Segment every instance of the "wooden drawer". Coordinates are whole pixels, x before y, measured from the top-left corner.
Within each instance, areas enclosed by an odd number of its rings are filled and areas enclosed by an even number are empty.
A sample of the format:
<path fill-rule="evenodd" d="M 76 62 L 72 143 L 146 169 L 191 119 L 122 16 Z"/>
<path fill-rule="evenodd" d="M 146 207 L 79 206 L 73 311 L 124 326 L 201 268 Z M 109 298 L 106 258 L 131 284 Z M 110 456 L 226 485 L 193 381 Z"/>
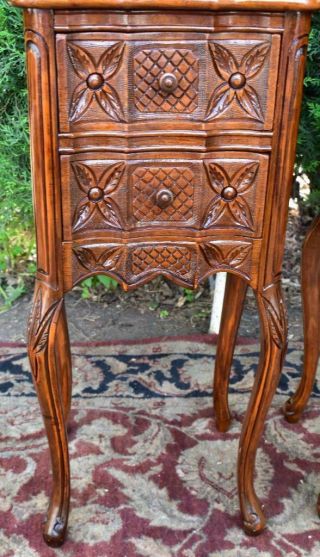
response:
<path fill-rule="evenodd" d="M 120 242 L 115 240 L 108 242 L 99 240 L 93 241 L 78 241 L 74 243 L 68 242 L 64 244 L 64 273 L 65 287 L 69 288 L 93 273 L 107 273 L 118 280 L 126 290 L 149 281 L 156 275 L 163 275 L 186 287 L 194 288 L 214 271 L 235 271 L 246 279 L 255 284 L 257 277 L 256 266 L 259 259 L 261 248 L 261 240 L 245 239 L 236 240 L 230 237 L 222 239 L 205 239 L 191 240 L 190 238 L 174 239 L 165 238 L 155 242 L 150 240 L 137 242 L 133 240 L 124 239 Z"/>
<path fill-rule="evenodd" d="M 131 155 L 127 158 L 105 154 L 66 156 L 61 157 L 63 181 L 65 185 L 63 196 L 64 239 L 68 241 L 79 236 L 92 236 L 96 234 L 119 234 L 132 231 L 136 234 L 143 229 L 151 229 L 160 231 L 186 229 L 196 231 L 226 230 L 235 231 L 246 236 L 257 237 L 261 236 L 267 183 L 269 156 L 260 154 L 228 152 L 217 152 L 203 156 L 167 157 L 151 155 L 142 159 L 135 155 Z"/>
<path fill-rule="evenodd" d="M 202 124 L 207 128 L 271 130 L 273 125 L 275 95 L 277 83 L 280 43 L 280 34 L 236 31 L 228 33 L 195 34 L 189 33 L 161 33 L 161 42 L 157 33 L 151 33 L 148 41 L 138 33 L 133 37 L 124 33 L 81 33 L 57 34 L 57 58 L 60 122 L 60 132 L 110 130 L 125 129 L 128 124 L 141 123 L 142 128 L 147 118 L 150 127 L 156 127 L 163 121 L 169 121 L 173 128 L 175 119 L 179 127 Z"/>

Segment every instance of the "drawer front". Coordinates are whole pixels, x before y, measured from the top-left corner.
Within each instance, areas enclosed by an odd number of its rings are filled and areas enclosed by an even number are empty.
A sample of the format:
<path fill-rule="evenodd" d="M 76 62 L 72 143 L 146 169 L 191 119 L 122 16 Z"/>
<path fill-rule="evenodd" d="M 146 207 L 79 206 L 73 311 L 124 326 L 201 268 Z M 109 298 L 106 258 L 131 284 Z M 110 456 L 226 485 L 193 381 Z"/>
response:
<path fill-rule="evenodd" d="M 211 154 L 197 159 L 183 158 L 154 158 L 153 156 L 143 159 L 131 156 L 130 160 L 112 158 L 105 155 L 91 155 L 63 156 L 61 160 L 62 175 L 65 186 L 63 196 L 64 239 L 68 241 L 81 236 L 120 234 L 131 232 L 139 235 L 139 230 L 152 229 L 152 233 L 185 229 L 194 234 L 202 230 L 207 235 L 212 231 L 235 231 L 248 236 L 257 237 L 261 236 L 266 193 L 268 170 L 268 156 L 259 154 L 247 153 L 224 152 Z"/>
<path fill-rule="evenodd" d="M 246 33 L 213 33 L 209 39 L 200 34 L 197 40 L 191 40 L 185 34 L 185 39 L 173 40 L 172 34 L 163 33 L 163 38 L 160 42 L 157 34 L 153 41 L 129 40 L 127 35 L 111 33 L 74 33 L 57 35 L 57 55 L 60 125 L 60 132 L 122 129 L 124 125 L 143 123 L 147 118 L 151 127 L 157 127 L 162 121 L 177 120 L 182 127 L 201 122 L 209 129 L 253 129 L 272 130 L 280 48 L 280 36 L 276 34 Z"/>
<path fill-rule="evenodd" d="M 230 238 L 222 240 L 193 241 L 175 240 L 137 242 L 125 240 L 121 242 L 86 242 L 68 243 L 64 245 L 65 271 L 66 288 L 68 288 L 93 273 L 106 273 L 115 278 L 126 288 L 133 288 L 150 280 L 160 274 L 172 279 L 176 283 L 192 288 L 196 287 L 209 275 L 217 271 L 233 271 L 250 281 L 253 286 L 257 278 L 257 265 L 261 248 L 261 240 L 235 240 Z M 71 258 L 74 263 L 68 264 Z"/>
<path fill-rule="evenodd" d="M 132 69 L 129 73 L 129 85 L 133 95 L 129 109 L 133 117 L 138 118 L 149 114 L 165 116 L 169 113 L 177 115 L 194 115 L 200 108 L 199 90 L 199 83 L 200 71 L 203 79 L 204 70 L 203 66 L 206 56 L 204 44 L 198 45 L 191 43 L 182 44 L 181 47 L 174 45 L 152 45 L 148 44 L 135 45 L 132 52 Z"/>

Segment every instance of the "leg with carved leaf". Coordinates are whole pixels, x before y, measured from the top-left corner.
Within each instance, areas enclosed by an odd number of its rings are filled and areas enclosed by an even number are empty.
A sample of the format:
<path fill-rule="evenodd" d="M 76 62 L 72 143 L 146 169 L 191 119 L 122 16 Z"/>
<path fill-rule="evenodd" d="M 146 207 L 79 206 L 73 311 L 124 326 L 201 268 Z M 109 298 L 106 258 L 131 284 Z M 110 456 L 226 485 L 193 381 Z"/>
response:
<path fill-rule="evenodd" d="M 58 546 L 63 543 L 68 520 L 70 489 L 70 479 L 68 445 L 65 421 L 65 415 L 69 402 L 69 396 L 61 396 L 60 378 L 63 372 L 69 369 L 69 363 L 64 361 L 64 345 L 66 341 L 65 330 L 65 317 L 63 313 L 63 298 L 49 286 L 38 282 L 35 288 L 34 301 L 28 331 L 28 352 L 35 385 L 46 429 L 50 450 L 53 475 L 53 486 L 47 519 L 44 525 L 43 533 L 45 541 L 51 546 Z"/>
<path fill-rule="evenodd" d="M 59 380 L 61 391 L 61 395 L 64 412 L 65 423 L 67 424 L 71 406 L 72 386 L 72 376 L 71 355 L 67 321 L 64 300 L 63 300 L 56 332 L 56 344 L 59 348 L 57 351 L 57 367 L 59 375 Z"/>
<path fill-rule="evenodd" d="M 257 448 L 264 426 L 265 418 L 277 386 L 282 368 L 283 359 L 285 354 L 287 333 L 286 326 L 286 320 L 281 291 L 280 280 L 256 293 L 261 323 L 261 349 L 259 365 L 253 389 L 243 425 L 239 447 L 238 462 L 238 484 L 241 509 L 245 531 L 250 534 L 257 534 L 265 527 L 265 518 L 261 505 L 254 488 L 254 471 Z"/>
<path fill-rule="evenodd" d="M 303 310 L 304 334 L 304 360 L 303 373 L 301 381 L 295 394 L 286 403 L 284 409 L 286 420 L 293 423 L 299 420 L 309 398 L 314 384 L 319 356 L 320 346 L 320 261 L 319 257 L 320 253 L 320 215 L 314 221 L 306 236 L 302 250 L 301 279 Z"/>
<path fill-rule="evenodd" d="M 217 348 L 216 359 L 214 374 L 214 386 L 213 390 L 214 398 L 214 405 L 217 429 L 222 432 L 227 431 L 230 425 L 231 420 L 231 416 L 228 404 L 228 393 L 229 379 L 233 356 L 237 335 L 247 289 L 247 283 L 239 276 L 229 273 L 227 277 L 219 336 Z"/>

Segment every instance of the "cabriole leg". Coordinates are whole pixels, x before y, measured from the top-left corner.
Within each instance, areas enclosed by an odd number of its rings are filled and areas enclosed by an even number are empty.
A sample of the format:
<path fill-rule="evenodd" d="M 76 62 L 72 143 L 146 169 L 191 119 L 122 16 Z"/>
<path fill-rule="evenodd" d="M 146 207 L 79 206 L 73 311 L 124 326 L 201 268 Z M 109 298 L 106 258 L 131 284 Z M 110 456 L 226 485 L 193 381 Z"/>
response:
<path fill-rule="evenodd" d="M 285 314 L 279 281 L 256 293 L 261 323 L 261 349 L 259 365 L 253 389 L 242 429 L 239 447 L 238 462 L 238 484 L 241 509 L 245 531 L 250 534 L 257 534 L 265 527 L 265 517 L 259 500 L 255 492 L 253 481 L 256 455 L 258 445 L 264 426 L 265 418 L 278 383 L 286 348 L 287 331 Z"/>
<path fill-rule="evenodd" d="M 70 345 L 67 322 L 64 300 L 63 299 L 59 319 L 57 324 L 56 337 L 56 344 L 59 348 L 57 351 L 57 360 L 58 358 L 57 366 L 61 391 L 62 404 L 63 406 L 65 423 L 67 424 L 71 406 L 72 386 L 72 371 L 71 358 Z"/>
<path fill-rule="evenodd" d="M 240 277 L 236 275 L 228 273 L 226 284 L 221 322 L 216 356 L 216 360 L 214 374 L 214 385 L 213 390 L 215 417 L 217 429 L 222 432 L 227 431 L 230 425 L 231 419 L 231 415 L 228 404 L 228 393 L 229 379 L 232 362 L 237 335 L 247 289 L 247 283 Z"/>
<path fill-rule="evenodd" d="M 64 358 L 63 352 L 67 338 L 63 298 L 49 287 L 38 282 L 35 289 L 34 300 L 28 331 L 28 352 L 35 385 L 44 421 L 50 449 L 53 475 L 53 486 L 47 518 L 43 530 L 44 539 L 49 545 L 58 546 L 63 543 L 67 526 L 69 506 L 70 483 L 69 458 L 65 418 L 69 405 L 70 391 L 62 397 L 60 378 L 65 377 L 64 387 L 68 382 L 70 376 L 63 375 L 69 368 Z"/>
<path fill-rule="evenodd" d="M 299 420 L 309 398 L 314 384 L 319 356 L 320 344 L 320 215 L 315 220 L 309 230 L 304 243 L 302 252 L 301 275 L 302 300 L 303 304 L 304 344 L 304 361 L 302 378 L 297 390 L 293 397 L 288 400 L 284 407 L 284 413 L 287 421 L 294 423 Z"/>

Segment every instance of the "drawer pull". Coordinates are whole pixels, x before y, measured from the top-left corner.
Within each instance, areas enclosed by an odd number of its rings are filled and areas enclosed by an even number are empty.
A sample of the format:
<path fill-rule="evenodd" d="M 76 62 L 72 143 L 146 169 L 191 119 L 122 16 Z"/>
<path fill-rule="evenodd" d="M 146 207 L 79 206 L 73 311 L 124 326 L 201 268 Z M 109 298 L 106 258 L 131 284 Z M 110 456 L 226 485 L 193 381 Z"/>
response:
<path fill-rule="evenodd" d="M 221 194 L 224 199 L 229 201 L 234 199 L 237 195 L 237 190 L 232 186 L 227 186 L 222 190 Z"/>
<path fill-rule="evenodd" d="M 173 200 L 173 195 L 171 191 L 166 189 L 164 189 L 159 191 L 156 195 L 156 204 L 161 208 L 165 208 L 169 206 Z"/>
<path fill-rule="evenodd" d="M 88 192 L 88 196 L 89 200 L 93 202 L 97 202 L 101 200 L 103 198 L 104 192 L 100 187 L 94 186 Z"/>
<path fill-rule="evenodd" d="M 93 73 L 89 75 L 87 79 L 87 84 L 90 89 L 95 90 L 99 89 L 104 83 L 104 79 L 102 75 L 98 73 Z"/>
<path fill-rule="evenodd" d="M 171 73 L 166 73 L 161 76 L 159 82 L 161 90 L 168 93 L 172 93 L 176 88 L 178 84 L 178 83 L 177 79 L 175 75 Z"/>
<path fill-rule="evenodd" d="M 236 72 L 232 74 L 229 79 L 229 85 L 234 89 L 240 89 L 244 87 L 246 83 L 246 79 L 245 75 L 239 72 Z"/>

